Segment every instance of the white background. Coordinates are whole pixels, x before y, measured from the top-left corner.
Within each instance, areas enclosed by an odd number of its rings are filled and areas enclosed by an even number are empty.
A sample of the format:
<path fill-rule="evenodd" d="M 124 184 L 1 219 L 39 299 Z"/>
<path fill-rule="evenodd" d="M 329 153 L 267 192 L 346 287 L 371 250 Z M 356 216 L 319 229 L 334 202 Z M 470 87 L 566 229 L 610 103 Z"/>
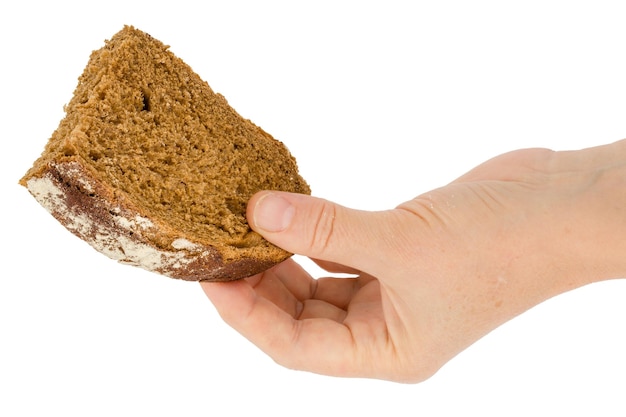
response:
<path fill-rule="evenodd" d="M 0 416 L 80 416 L 321 415 L 483 415 L 625 415 L 626 362 L 625 354 L 626 284 L 623 280 L 593 285 L 556 297 L 502 326 L 455 358 L 430 380 L 416 386 L 369 380 L 332 378 L 283 369 L 223 323 L 196 283 L 180 282 L 110 261 L 68 233 L 16 183 L 40 152 L 60 120 L 90 53 L 128 23 L 163 41 L 241 113 L 287 144 L 316 195 L 356 208 L 382 210 L 448 182 L 489 157 L 517 148 L 537 146 L 570 150 L 626 138 L 626 9 L 621 2 L 587 1 L 486 1 L 276 2 L 148 1 L 68 2 L 3 2 L 0 8 L 0 129 L 2 141 L 1 251 L 3 264 L 0 281 Z"/>

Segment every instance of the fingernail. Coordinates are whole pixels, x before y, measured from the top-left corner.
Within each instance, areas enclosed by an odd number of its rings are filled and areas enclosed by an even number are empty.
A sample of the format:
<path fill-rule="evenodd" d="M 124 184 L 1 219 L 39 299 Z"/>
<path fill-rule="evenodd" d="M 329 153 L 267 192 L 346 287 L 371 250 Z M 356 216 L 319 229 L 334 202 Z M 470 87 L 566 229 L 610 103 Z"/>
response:
<path fill-rule="evenodd" d="M 295 212 L 295 207 L 285 199 L 276 194 L 268 193 L 260 198 L 257 202 L 254 209 L 254 224 L 259 228 L 268 232 L 280 232 L 285 230 L 290 224 Z"/>

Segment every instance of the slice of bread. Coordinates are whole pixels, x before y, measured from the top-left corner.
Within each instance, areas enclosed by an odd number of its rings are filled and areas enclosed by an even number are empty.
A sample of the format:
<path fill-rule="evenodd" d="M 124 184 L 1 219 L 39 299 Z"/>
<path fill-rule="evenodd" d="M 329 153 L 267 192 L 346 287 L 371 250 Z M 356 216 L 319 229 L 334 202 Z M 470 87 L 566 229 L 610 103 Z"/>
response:
<path fill-rule="evenodd" d="M 169 51 L 167 46 L 140 30 L 127 26 L 111 38 L 102 49 L 93 52 L 71 100 L 65 109 L 66 115 L 48 142 L 42 155 L 20 181 L 44 207 L 70 231 L 111 258 L 175 278 L 190 280 L 228 281 L 250 276 L 288 258 L 291 254 L 271 244 L 250 229 L 245 217 L 247 201 L 257 190 L 270 189 L 309 194 L 309 187 L 299 174 L 295 160 L 284 145 L 232 109 L 222 95 L 214 92 L 191 68 Z"/>

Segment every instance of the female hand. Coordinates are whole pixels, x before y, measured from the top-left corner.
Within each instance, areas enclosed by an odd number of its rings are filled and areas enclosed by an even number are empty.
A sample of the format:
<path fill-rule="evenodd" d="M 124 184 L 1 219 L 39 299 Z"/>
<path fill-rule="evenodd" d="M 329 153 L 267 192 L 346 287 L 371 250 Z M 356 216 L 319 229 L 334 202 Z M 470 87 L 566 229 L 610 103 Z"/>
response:
<path fill-rule="evenodd" d="M 291 259 L 251 278 L 228 283 L 202 283 L 202 287 L 225 321 L 285 367 L 331 375 L 378 378 L 413 383 L 428 378 L 451 358 L 496 327 L 549 297 L 594 281 L 625 276 L 626 242 L 626 141 L 610 145 L 578 151 L 556 152 L 544 149 L 526 149 L 505 154 L 484 163 L 447 186 L 428 192 L 389 211 L 373 212 L 353 210 L 315 197 L 271 191 L 258 192 L 248 203 L 248 219 L 253 229 L 275 244 L 291 252 L 310 257 L 328 271 L 354 274 L 353 278 L 313 278 Z"/>

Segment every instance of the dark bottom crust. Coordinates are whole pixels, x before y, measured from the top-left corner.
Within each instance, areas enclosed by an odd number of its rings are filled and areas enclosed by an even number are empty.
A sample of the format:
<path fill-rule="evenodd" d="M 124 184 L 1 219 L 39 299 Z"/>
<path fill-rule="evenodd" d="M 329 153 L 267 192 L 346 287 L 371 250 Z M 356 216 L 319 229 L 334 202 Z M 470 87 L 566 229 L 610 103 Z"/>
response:
<path fill-rule="evenodd" d="M 54 187 L 47 195 L 29 189 L 39 202 L 51 212 L 53 216 L 71 232 L 105 255 L 122 263 L 137 266 L 173 278 L 190 281 L 209 281 L 224 282 L 245 278 L 262 272 L 290 256 L 289 253 L 282 259 L 272 261 L 249 258 L 243 258 L 225 263 L 220 251 L 212 246 L 196 246 L 179 250 L 158 248 L 147 236 L 160 232 L 152 227 L 148 228 L 132 219 L 140 218 L 136 212 L 119 202 L 111 202 L 112 196 L 101 184 L 91 179 L 85 170 L 76 162 L 50 164 L 48 170 L 40 177 L 50 181 Z"/>

